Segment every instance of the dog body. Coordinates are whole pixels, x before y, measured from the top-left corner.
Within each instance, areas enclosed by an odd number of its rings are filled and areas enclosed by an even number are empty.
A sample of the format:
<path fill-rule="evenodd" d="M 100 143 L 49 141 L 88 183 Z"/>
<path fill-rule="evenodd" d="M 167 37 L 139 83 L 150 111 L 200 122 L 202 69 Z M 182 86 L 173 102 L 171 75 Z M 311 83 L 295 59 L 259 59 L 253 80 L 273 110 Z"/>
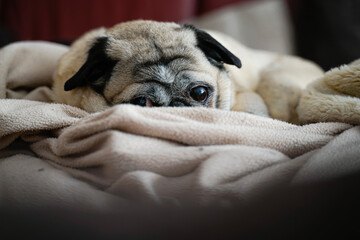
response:
<path fill-rule="evenodd" d="M 129 103 L 145 106 L 199 106 L 241 111 L 272 117 L 285 121 L 296 122 L 296 107 L 301 89 L 311 81 L 323 75 L 322 71 L 314 64 L 299 58 L 249 49 L 232 39 L 220 33 L 202 31 L 192 26 L 158 22 L 138 20 L 119 24 L 109 29 L 102 28 L 91 31 L 74 42 L 70 49 L 61 59 L 54 77 L 53 89 L 56 95 L 55 101 L 64 103 L 78 107 L 90 112 L 102 111 L 116 104 Z"/>

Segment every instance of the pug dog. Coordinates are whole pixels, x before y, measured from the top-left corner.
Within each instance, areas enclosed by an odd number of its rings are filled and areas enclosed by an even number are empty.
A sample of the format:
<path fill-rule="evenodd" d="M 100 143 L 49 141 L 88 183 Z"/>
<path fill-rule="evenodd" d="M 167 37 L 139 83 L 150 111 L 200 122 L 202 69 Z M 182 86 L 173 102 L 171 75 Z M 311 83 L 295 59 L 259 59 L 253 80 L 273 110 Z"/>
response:
<path fill-rule="evenodd" d="M 292 122 L 297 122 L 296 107 L 302 89 L 310 82 L 323 74 L 322 70 L 313 63 L 300 58 L 262 51 L 250 49 L 233 39 L 221 33 L 201 30 L 191 25 L 143 20 L 137 20 L 118 24 L 110 28 L 99 28 L 85 34 L 73 43 L 68 51 L 60 60 L 54 76 L 53 90 L 55 94 L 54 101 L 67 104 L 81 108 L 89 112 L 99 112 L 118 104 L 132 104 L 149 107 L 169 106 L 174 107 L 206 107 L 242 111 Z"/>

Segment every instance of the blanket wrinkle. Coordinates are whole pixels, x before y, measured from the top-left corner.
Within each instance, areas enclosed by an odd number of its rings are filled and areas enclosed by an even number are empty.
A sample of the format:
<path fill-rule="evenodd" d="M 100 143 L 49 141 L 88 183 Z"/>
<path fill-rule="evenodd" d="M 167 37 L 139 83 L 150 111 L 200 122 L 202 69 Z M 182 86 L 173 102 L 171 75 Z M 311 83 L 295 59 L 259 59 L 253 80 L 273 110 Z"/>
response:
<path fill-rule="evenodd" d="M 289 188 L 306 183 L 332 179 L 359 171 L 359 150 L 360 136 L 359 129 L 354 122 L 319 122 L 320 116 L 315 119 L 318 123 L 296 125 L 247 113 L 203 108 L 146 108 L 130 105 L 119 105 L 98 113 L 89 114 L 75 107 L 52 103 L 51 77 L 57 62 L 68 47 L 42 42 L 22 42 L 0 49 L 0 194 L 6 194 L 6 201 L 0 201 L 0 205 L 13 201 L 14 205 L 40 206 L 45 203 L 68 207 L 76 207 L 109 211 L 132 202 L 148 201 L 160 204 L 168 203 L 178 205 L 188 203 L 204 205 L 211 204 L 230 206 L 239 202 L 248 202 L 261 199 L 264 195 L 282 187 Z M 350 113 L 357 120 L 356 112 Z M 306 105 L 303 101 L 300 109 Z"/>
<path fill-rule="evenodd" d="M 210 160 L 204 161 L 194 172 L 174 178 L 169 178 L 153 172 L 134 171 L 123 175 L 120 179 L 112 184 L 106 191 L 125 197 L 126 196 L 133 200 L 140 199 L 150 200 L 156 202 L 169 199 L 174 198 L 183 202 L 193 202 L 200 201 L 202 205 L 217 202 L 222 205 L 226 205 L 243 200 L 250 201 L 254 195 L 259 195 L 266 192 L 264 190 L 271 185 L 272 189 L 278 184 L 272 185 L 273 182 L 268 180 L 274 178 L 276 171 L 272 170 L 271 174 L 266 174 L 270 170 L 265 170 L 265 174 L 255 177 L 256 181 L 251 177 L 263 171 L 256 171 L 257 167 L 261 169 L 278 169 L 277 163 L 287 162 L 288 158 L 283 155 L 279 158 L 275 155 L 281 154 L 274 151 L 273 154 L 276 164 L 271 164 L 265 156 L 261 156 L 263 160 L 259 160 L 257 164 L 244 160 L 239 162 L 239 154 L 248 148 L 244 146 L 245 149 L 237 149 L 237 151 L 229 151 L 225 154 L 219 153 L 213 155 Z M 223 180 L 218 172 L 226 173 L 227 180 Z M 278 180 L 279 183 L 284 183 L 284 174 Z M 291 171 L 288 170 L 287 178 L 291 178 Z M 254 184 L 259 188 L 259 192 L 255 190 Z M 266 164 L 273 165 L 268 168 Z M 243 169 L 242 170 L 239 176 L 239 169 Z M 287 170 L 290 167 L 286 166 Z"/>
<path fill-rule="evenodd" d="M 87 114 L 82 110 L 60 104 L 46 103 L 34 101 L 7 99 L 0 99 L 1 108 L 0 109 L 0 149 L 3 149 L 18 137 L 24 135 L 35 133 L 40 131 L 53 130 L 63 128 L 72 124 Z"/>
<path fill-rule="evenodd" d="M 360 126 L 349 129 L 340 134 L 337 138 L 335 138 L 322 148 L 322 150 L 314 154 L 311 159 L 313 161 L 308 161 L 293 178 L 292 183 L 295 184 L 324 181 L 340 177 L 344 175 L 352 173 L 356 173 L 360 171 Z"/>
<path fill-rule="evenodd" d="M 199 174 L 201 179 L 208 179 L 206 180 L 198 180 L 204 185 L 213 186 L 217 184 L 226 184 L 237 181 L 245 176 L 250 174 L 256 171 L 260 171 L 270 166 L 278 163 L 283 161 L 290 160 L 290 158 L 276 151 L 268 151 L 266 156 L 260 154 L 254 153 L 252 154 L 254 155 L 244 154 L 244 151 L 229 151 L 224 154 L 218 153 L 208 158 L 208 161 L 202 163 L 201 169 Z M 218 171 L 224 171 L 226 174 L 220 177 L 215 173 Z M 247 148 L 251 151 L 253 150 L 251 146 L 249 147 L 244 146 L 242 150 L 247 149 Z M 241 174 L 237 173 L 239 169 L 243 169 Z M 269 161 L 269 159 L 274 159 L 273 161 Z M 209 177 L 213 175 L 218 177 Z"/>
<path fill-rule="evenodd" d="M 114 213 L 121 206 L 125 206 L 130 203 L 119 197 L 116 197 L 101 191 L 86 183 L 81 181 L 73 181 L 69 173 L 60 169 L 53 168 L 49 163 L 36 157 L 19 154 L 0 161 L 0 189 L 2 194 L 0 200 L 0 205 L 11 206 L 18 208 L 23 208 L 30 207 L 31 209 L 45 207 L 72 206 L 76 203 L 82 203 L 77 205 L 77 210 L 87 211 L 91 210 L 94 211 Z M 4 181 L 1 180 L 11 179 L 11 181 Z"/>
<path fill-rule="evenodd" d="M 59 57 L 66 52 L 68 48 L 66 46 L 58 44 L 39 41 L 25 41 L 13 43 L 1 49 L 0 54 L 0 99 L 6 99 L 6 89 L 27 88 L 32 88 L 45 86 L 50 86 L 53 72 L 55 70 Z"/>

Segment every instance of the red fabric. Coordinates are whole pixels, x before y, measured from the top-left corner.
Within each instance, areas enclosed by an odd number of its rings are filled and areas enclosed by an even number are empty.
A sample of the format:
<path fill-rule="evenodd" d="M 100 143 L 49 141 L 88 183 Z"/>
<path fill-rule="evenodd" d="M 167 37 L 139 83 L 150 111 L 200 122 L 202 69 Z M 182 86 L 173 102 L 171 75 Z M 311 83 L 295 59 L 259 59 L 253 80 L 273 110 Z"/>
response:
<path fill-rule="evenodd" d="M 161 21 L 174 21 L 176 22 L 188 19 L 202 13 L 207 12 L 231 3 L 249 1 L 249 0 L 164 0 L 50 0 L 0 0 L 0 23 L 9 29 L 21 40 L 42 40 L 62 42 L 68 43 L 90 29 L 102 26 L 111 26 L 119 22 L 137 19 L 151 19 Z"/>
<path fill-rule="evenodd" d="M 248 2 L 252 0 L 203 0 L 205 1 L 200 1 L 200 12 L 209 12 L 224 6 L 241 2 Z"/>

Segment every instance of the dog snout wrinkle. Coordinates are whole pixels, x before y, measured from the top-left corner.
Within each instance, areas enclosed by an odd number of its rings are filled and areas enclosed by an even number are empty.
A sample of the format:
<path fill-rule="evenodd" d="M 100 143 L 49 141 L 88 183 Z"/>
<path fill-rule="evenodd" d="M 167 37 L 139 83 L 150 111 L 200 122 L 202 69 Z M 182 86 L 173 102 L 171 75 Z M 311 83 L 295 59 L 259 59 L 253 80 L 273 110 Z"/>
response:
<path fill-rule="evenodd" d="M 179 101 L 173 101 L 175 102 L 171 102 L 170 105 L 170 106 L 177 107 L 184 107 L 185 105 L 185 104 Z"/>

